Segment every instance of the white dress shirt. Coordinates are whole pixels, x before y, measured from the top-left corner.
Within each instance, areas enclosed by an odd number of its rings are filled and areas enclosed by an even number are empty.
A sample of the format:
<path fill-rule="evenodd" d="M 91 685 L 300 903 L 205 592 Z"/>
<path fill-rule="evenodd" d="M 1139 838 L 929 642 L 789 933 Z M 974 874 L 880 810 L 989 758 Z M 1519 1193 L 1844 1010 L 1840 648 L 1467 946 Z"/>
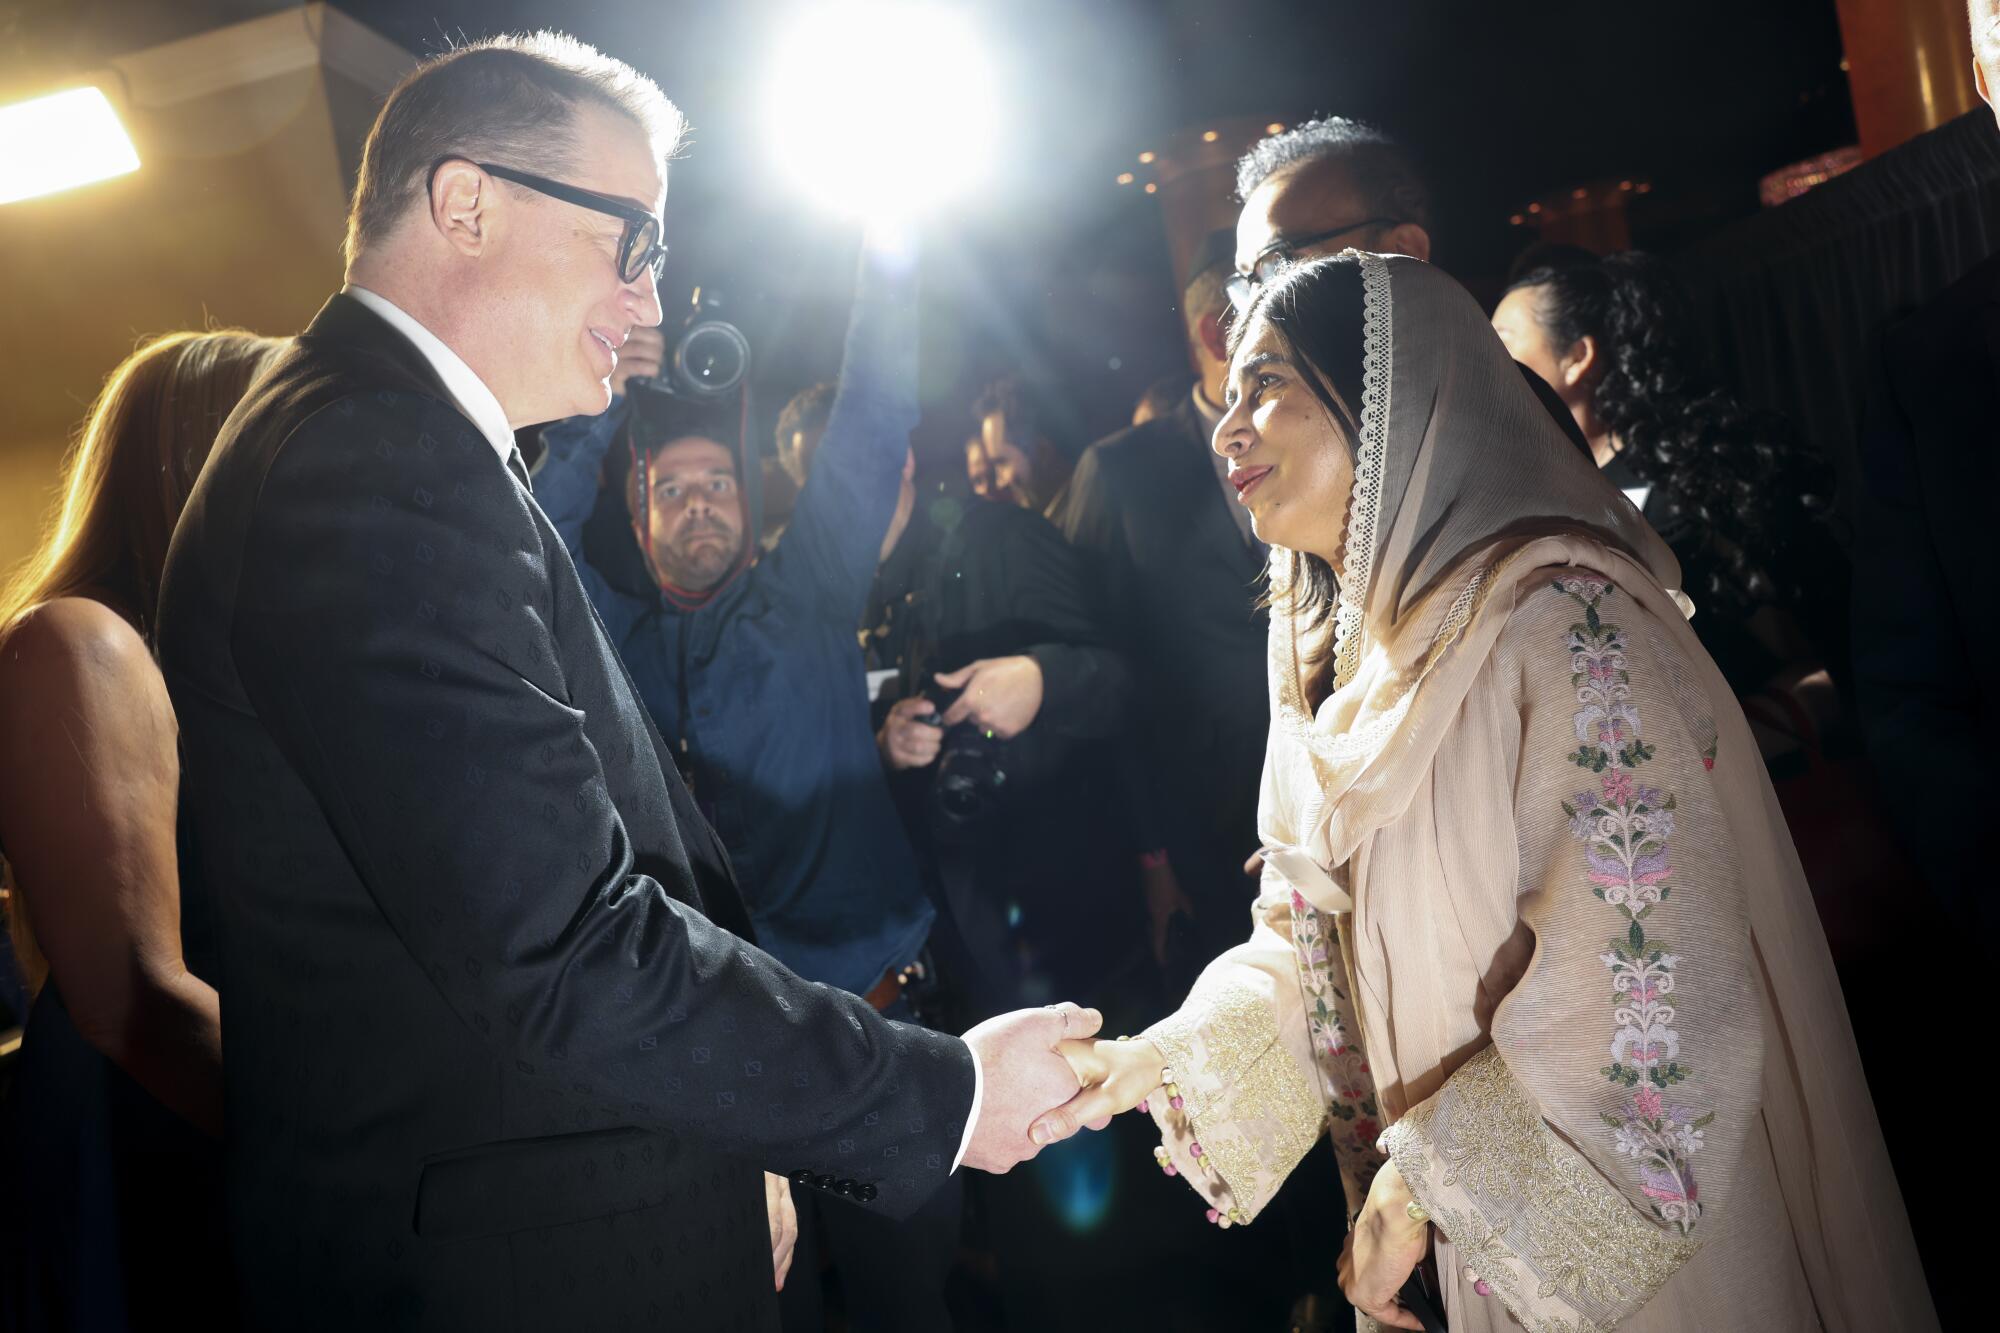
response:
<path fill-rule="evenodd" d="M 501 403 L 488 387 L 452 349 L 416 319 L 384 297 L 365 288 L 349 285 L 343 291 L 386 321 L 416 347 L 448 390 L 458 408 L 472 421 L 506 465 L 516 449 L 513 432 Z"/>
<path fill-rule="evenodd" d="M 410 341 L 425 358 L 453 398 L 457 407 L 472 421 L 507 466 L 516 450 L 514 435 L 501 404 L 488 387 L 450 347 L 408 313 L 376 292 L 350 284 L 343 291 L 381 317 Z M 969 1148 L 983 1098 L 984 1072 L 974 1055 L 975 1083 L 972 1104 L 952 1170 L 956 1172 Z"/>

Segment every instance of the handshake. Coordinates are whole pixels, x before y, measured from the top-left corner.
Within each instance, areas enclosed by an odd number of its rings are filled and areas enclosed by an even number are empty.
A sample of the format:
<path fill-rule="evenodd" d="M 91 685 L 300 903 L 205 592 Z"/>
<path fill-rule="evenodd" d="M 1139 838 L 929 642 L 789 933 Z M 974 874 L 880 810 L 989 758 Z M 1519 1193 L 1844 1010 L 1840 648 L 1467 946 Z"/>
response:
<path fill-rule="evenodd" d="M 1020 1010 L 991 1019 L 963 1034 L 980 1070 L 983 1091 L 962 1164 L 1000 1174 L 1081 1129 L 1102 1129 L 1114 1114 L 1130 1109 L 1160 1085 L 1164 1059 L 1148 1041 L 1109 1042 L 1091 1040 L 1102 1025 L 1101 1013 L 1066 1002 L 1037 1009 Z"/>

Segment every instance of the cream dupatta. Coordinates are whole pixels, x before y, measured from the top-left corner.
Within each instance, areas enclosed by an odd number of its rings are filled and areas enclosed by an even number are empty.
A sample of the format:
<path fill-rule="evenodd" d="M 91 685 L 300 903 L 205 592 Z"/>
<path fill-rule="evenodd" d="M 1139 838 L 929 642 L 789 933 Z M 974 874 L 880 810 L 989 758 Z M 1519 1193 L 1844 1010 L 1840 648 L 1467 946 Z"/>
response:
<path fill-rule="evenodd" d="M 1471 299 L 1437 269 L 1402 257 L 1350 256 L 1362 269 L 1365 364 L 1346 574 L 1332 621 L 1308 632 L 1275 582 L 1269 670 L 1273 720 L 1258 820 L 1267 862 L 1250 940 L 1212 963 L 1180 1010 L 1147 1033 L 1166 1054 L 1174 1086 L 1151 1101 L 1164 1163 L 1187 1177 L 1225 1226 L 1253 1219 L 1320 1132 L 1330 1126 L 1352 1209 L 1388 1151 L 1437 1222 L 1453 1328 L 1936 1327 L 1819 925 L 1785 826 L 1739 709 L 1688 627 L 1672 554 L 1546 415 Z M 1334 690 L 1314 713 L 1303 694 L 1304 667 L 1331 652 Z"/>

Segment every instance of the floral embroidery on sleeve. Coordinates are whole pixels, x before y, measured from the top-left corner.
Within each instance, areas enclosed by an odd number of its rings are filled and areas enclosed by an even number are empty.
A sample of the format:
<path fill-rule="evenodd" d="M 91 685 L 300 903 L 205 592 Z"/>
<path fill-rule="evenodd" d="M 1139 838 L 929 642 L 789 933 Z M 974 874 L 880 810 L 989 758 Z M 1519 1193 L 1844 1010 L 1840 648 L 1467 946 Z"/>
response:
<path fill-rule="evenodd" d="M 1632 1158 L 1656 1216 L 1687 1234 L 1702 1212 L 1689 1159 L 1702 1147 L 1704 1130 L 1715 1118 L 1668 1101 L 1665 1094 L 1690 1073 L 1681 1063 L 1674 999 L 1680 957 L 1647 931 L 1647 922 L 1673 893 L 1668 842 L 1675 832 L 1675 797 L 1637 781 L 1632 772 L 1654 758 L 1655 751 L 1641 736 L 1640 717 L 1631 697 L 1624 631 L 1601 620 L 1600 607 L 1615 590 L 1599 579 L 1558 579 L 1553 588 L 1582 607 L 1585 619 L 1570 626 L 1567 644 L 1579 707 L 1573 719 L 1578 747 L 1570 759 L 1599 777 L 1598 787 L 1581 791 L 1563 805 L 1573 836 L 1583 843 L 1592 894 L 1616 910 L 1624 927 L 1600 956 L 1613 978 L 1611 1063 L 1602 1070 L 1610 1082 L 1634 1091 L 1619 1114 L 1603 1114 L 1618 1153 Z"/>

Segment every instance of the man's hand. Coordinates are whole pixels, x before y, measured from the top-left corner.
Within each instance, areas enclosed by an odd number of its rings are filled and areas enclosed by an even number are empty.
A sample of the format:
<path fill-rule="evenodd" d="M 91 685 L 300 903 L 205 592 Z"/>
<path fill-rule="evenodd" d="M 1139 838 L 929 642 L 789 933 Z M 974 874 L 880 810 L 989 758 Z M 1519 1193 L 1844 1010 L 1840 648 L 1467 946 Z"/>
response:
<path fill-rule="evenodd" d="M 920 696 L 898 700 L 892 707 L 876 738 L 879 751 L 890 769 L 898 771 L 925 767 L 936 760 L 944 733 L 941 727 L 927 720 L 935 712 L 931 701 Z"/>
<path fill-rule="evenodd" d="M 1150 921 L 1152 950 L 1157 964 L 1165 967 L 1168 923 L 1176 914 L 1192 917 L 1195 911 L 1194 905 L 1180 885 L 1171 864 L 1162 856 L 1156 860 L 1142 861 L 1142 879 Z"/>
<path fill-rule="evenodd" d="M 1036 1155 L 1048 1138 L 1036 1141 L 1029 1136 L 1030 1125 L 1048 1111 L 1072 1100 L 1081 1084 L 1058 1048 L 1064 1040 L 1092 1037 L 1101 1026 L 1101 1014 L 1068 1002 L 1037 1009 L 1021 1010 L 990 1019 L 967 1032 L 963 1037 L 979 1065 L 983 1091 L 977 1120 L 962 1163 L 997 1175 Z"/>
<path fill-rule="evenodd" d="M 1387 1327 L 1422 1330 L 1422 1321 L 1399 1303 L 1398 1295 L 1430 1244 L 1430 1223 L 1413 1221 L 1406 1209 L 1413 1196 L 1393 1161 L 1378 1171 L 1364 1207 L 1349 1230 L 1338 1264 L 1338 1278 L 1344 1294 L 1352 1307 Z"/>
<path fill-rule="evenodd" d="M 771 1239 L 776 1290 L 782 1290 L 791 1265 L 798 1234 L 798 1222 L 789 1179 L 766 1172 L 765 1177 L 767 1216 Z"/>
<path fill-rule="evenodd" d="M 616 352 L 617 362 L 609 381 L 613 394 L 624 394 L 628 380 L 636 377 L 655 377 L 661 373 L 665 359 L 665 334 L 657 327 L 634 326 L 625 342 Z"/>
<path fill-rule="evenodd" d="M 954 672 L 936 675 L 937 682 L 946 688 L 962 691 L 941 720 L 946 728 L 968 720 L 1002 740 L 1013 738 L 1032 724 L 1043 701 L 1044 685 L 1040 664 L 1030 656 L 1024 655 L 978 660 Z"/>

